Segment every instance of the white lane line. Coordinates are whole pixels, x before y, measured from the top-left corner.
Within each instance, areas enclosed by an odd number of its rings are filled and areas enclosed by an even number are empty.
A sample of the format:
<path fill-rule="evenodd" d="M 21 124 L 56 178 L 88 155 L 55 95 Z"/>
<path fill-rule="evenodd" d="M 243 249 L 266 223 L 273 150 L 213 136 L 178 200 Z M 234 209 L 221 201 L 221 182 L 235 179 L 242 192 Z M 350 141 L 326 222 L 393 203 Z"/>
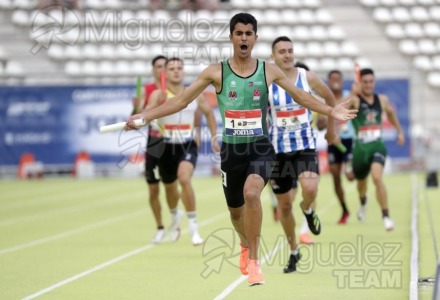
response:
<path fill-rule="evenodd" d="M 106 194 L 101 195 L 94 201 L 77 205 L 73 205 L 69 207 L 64 207 L 32 215 L 25 216 L 14 218 L 15 219 L 4 220 L 0 222 L 0 227 L 8 226 L 12 225 L 45 218 L 53 216 L 59 216 L 60 214 L 64 214 L 73 213 L 85 209 L 95 207 L 105 206 L 108 204 L 113 204 L 118 203 L 122 201 L 128 201 L 125 199 L 138 199 L 142 194 L 142 200 L 146 194 L 144 190 L 139 190 L 128 195 L 121 193 L 119 189 L 117 189 L 118 193 L 110 193 L 114 197 L 110 197 Z M 200 194 L 204 194 L 206 191 L 199 193 Z M 89 195 L 95 195 L 95 193 Z"/>
<path fill-rule="evenodd" d="M 238 286 L 245 280 L 249 277 L 246 275 L 241 275 L 238 279 L 233 282 L 226 288 L 217 296 L 213 299 L 215 300 L 219 300 L 223 299 L 227 296 Z M 261 265 L 262 265 L 273 256 L 283 247 L 285 246 L 286 242 L 284 239 L 283 243 L 278 243 L 276 247 L 272 249 L 271 253 L 267 253 L 261 261 Z"/>
<path fill-rule="evenodd" d="M 66 187 L 60 189 L 46 188 L 45 193 L 38 195 L 33 194 L 29 197 L 29 191 L 27 191 L 28 199 L 23 200 L 21 199 L 15 199 L 15 201 L 11 203 L 0 203 L 0 212 L 4 212 L 10 210 L 16 210 L 26 208 L 37 207 L 41 205 L 46 205 L 50 203 L 63 201 L 67 199 L 69 200 L 73 199 L 84 198 L 83 196 L 90 195 L 101 194 L 104 196 L 113 195 L 117 192 L 121 192 L 121 187 L 117 185 L 104 189 L 92 190 L 88 189 L 81 186 L 77 186 L 69 187 L 69 190 L 66 190 Z M 60 193 L 64 194 L 61 199 Z M 128 188 L 127 188 L 127 190 L 133 190 Z"/>
<path fill-rule="evenodd" d="M 33 215 L 20 217 L 13 219 L 7 220 L 0 222 L 0 227 L 8 226 L 46 218 L 54 216 L 60 216 L 61 214 L 65 214 L 74 213 L 85 209 L 89 209 L 114 204 L 121 202 L 127 201 L 127 199 L 134 199 L 139 196 L 145 195 L 145 191 L 138 191 L 129 195 L 129 198 L 125 193 L 124 195 L 120 194 L 112 197 L 108 197 L 104 199 L 99 199 L 95 201 L 78 205 L 51 210 L 46 212 L 40 213 Z"/>
<path fill-rule="evenodd" d="M 119 262 L 123 260 L 138 254 L 150 249 L 156 245 L 150 244 L 147 245 L 127 253 L 105 262 L 92 268 L 73 276 L 66 279 L 48 287 L 37 292 L 31 295 L 25 297 L 23 300 L 27 300 L 34 299 L 53 290 L 72 282 L 102 269 Z"/>
<path fill-rule="evenodd" d="M 418 191 L 417 178 L 415 173 L 412 173 L 411 180 L 412 178 L 412 196 L 411 203 L 412 201 L 411 220 L 411 246 L 410 267 L 409 300 L 418 300 L 418 261 L 419 251 L 418 246 L 419 242 L 418 229 Z"/>
<path fill-rule="evenodd" d="M 61 182 L 54 181 L 50 182 L 49 181 L 39 182 L 32 182 L 36 184 L 35 185 L 30 182 L 16 180 L 11 181 L 9 186 L 5 185 L 0 185 L 0 190 L 2 190 L 2 195 L 4 195 L 4 199 L 8 199 L 12 198 L 16 200 L 15 198 L 22 198 L 29 195 L 29 191 L 32 191 L 32 194 L 36 195 L 39 197 L 47 193 L 48 189 L 50 189 L 50 192 L 61 191 L 66 190 L 67 186 L 67 181 Z"/>
<path fill-rule="evenodd" d="M 38 239 L 25 243 L 11 247 L 0 249 L 0 255 L 14 252 L 25 249 L 31 247 L 43 244 L 65 238 L 77 234 L 101 227 L 103 227 L 118 222 L 135 217 L 149 213 L 147 209 L 143 209 L 143 210 L 108 219 L 103 221 L 98 222 L 91 224 L 50 236 Z"/>
<path fill-rule="evenodd" d="M 29 300 L 34 299 L 58 288 L 68 284 L 81 278 L 89 275 L 93 273 L 102 269 L 131 257 L 146 251 L 154 247 L 154 244 L 149 244 L 129 252 L 107 261 L 103 263 L 92 268 L 61 281 L 39 291 L 26 297 L 22 300 Z M 199 222 L 199 227 L 202 227 L 214 222 L 227 216 L 230 214 L 225 212 L 217 215 L 206 220 Z M 186 229 L 181 232 L 184 234 L 188 232 L 188 229 Z"/>

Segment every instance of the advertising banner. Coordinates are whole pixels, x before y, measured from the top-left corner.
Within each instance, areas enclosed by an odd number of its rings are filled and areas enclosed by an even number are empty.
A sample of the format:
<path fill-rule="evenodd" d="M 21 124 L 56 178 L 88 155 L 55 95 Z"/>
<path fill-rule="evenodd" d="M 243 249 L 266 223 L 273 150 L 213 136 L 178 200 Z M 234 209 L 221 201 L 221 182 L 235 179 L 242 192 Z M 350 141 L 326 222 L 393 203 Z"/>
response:
<path fill-rule="evenodd" d="M 132 132 L 114 132 L 103 134 L 99 132 L 100 126 L 125 121 L 132 111 L 132 98 L 135 94 L 135 85 L 131 86 L 111 86 L 5 87 L 0 88 L 0 166 L 9 165 L 17 165 L 23 153 L 29 152 L 33 153 L 36 159 L 46 164 L 72 164 L 77 154 L 82 151 L 88 152 L 95 163 L 113 163 L 118 164 L 126 162 L 128 157 L 133 154 L 144 153 L 146 141 L 146 128 Z M 376 91 L 387 95 L 398 116 L 405 133 L 407 142 L 405 146 L 401 147 L 396 144 L 396 132 L 385 116 L 383 129 L 384 137 L 388 150 L 388 154 L 393 158 L 410 158 L 410 148 L 408 135 L 409 125 L 409 93 L 407 80 L 378 80 L 376 84 Z M 203 123 L 200 156 L 201 161 L 219 160 L 211 152 L 210 137 L 204 120 Z M 216 115 L 219 131 L 221 133 L 221 122 L 218 110 L 215 106 L 215 96 L 212 92 L 207 94 L 207 99 Z M 351 88 L 348 81 L 346 88 Z"/>
<path fill-rule="evenodd" d="M 46 164 L 71 164 L 79 151 L 85 151 L 90 153 L 93 160 L 98 163 L 107 162 L 116 162 L 129 153 L 134 153 L 144 146 L 146 141 L 145 130 L 140 130 L 136 132 L 115 132 L 103 134 L 99 132 L 100 126 L 125 121 L 130 114 L 132 109 L 131 100 L 135 91 L 133 86 L 99 87 L 67 86 L 69 87 L 22 87 L 0 88 L 0 165 L 16 165 L 24 152 L 32 152 L 36 159 Z"/>

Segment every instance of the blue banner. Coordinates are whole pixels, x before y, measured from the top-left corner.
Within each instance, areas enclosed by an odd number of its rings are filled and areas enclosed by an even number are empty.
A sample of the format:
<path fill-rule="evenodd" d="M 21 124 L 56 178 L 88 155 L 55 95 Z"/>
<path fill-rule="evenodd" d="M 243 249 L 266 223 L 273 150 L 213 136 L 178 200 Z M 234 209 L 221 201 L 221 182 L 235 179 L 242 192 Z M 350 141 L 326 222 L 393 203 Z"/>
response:
<path fill-rule="evenodd" d="M 93 161 L 97 163 L 119 163 L 125 160 L 132 154 L 144 153 L 146 141 L 146 130 L 126 132 L 122 131 L 103 134 L 99 132 L 100 126 L 125 121 L 130 114 L 132 109 L 131 99 L 135 94 L 135 86 L 73 86 L 51 87 L 0 87 L 0 166 L 9 165 L 17 165 L 22 154 L 29 151 L 34 154 L 36 159 L 46 164 L 72 164 L 80 151 L 85 151 L 89 153 Z M 384 128 L 384 137 L 388 150 L 389 155 L 394 158 L 410 158 L 410 147 L 408 134 L 409 128 L 409 89 L 407 80 L 377 80 L 376 85 L 376 91 L 387 95 L 397 114 L 405 134 L 407 143 L 402 148 L 396 144 L 396 130 L 385 121 Z M 202 134 L 201 156 L 211 153 L 210 136 Z M 220 132 L 221 122 L 218 110 L 214 108 Z M 347 88 L 351 88 L 351 83 L 347 82 Z M 203 128 L 201 132 L 207 132 L 207 128 Z"/>
<path fill-rule="evenodd" d="M 146 138 L 144 129 L 137 132 L 115 132 L 104 134 L 99 133 L 100 126 L 125 121 L 132 111 L 132 104 L 131 100 L 135 92 L 134 86 L 105 87 L 101 86 L 65 86 L 63 87 L 22 87 L 0 88 L 0 165 L 16 165 L 24 152 L 32 152 L 36 159 L 46 164 L 72 164 L 78 152 L 84 150 L 91 154 L 92 160 L 98 163 L 109 162 L 117 162 L 127 155 L 138 152 L 140 148 L 145 146 Z"/>

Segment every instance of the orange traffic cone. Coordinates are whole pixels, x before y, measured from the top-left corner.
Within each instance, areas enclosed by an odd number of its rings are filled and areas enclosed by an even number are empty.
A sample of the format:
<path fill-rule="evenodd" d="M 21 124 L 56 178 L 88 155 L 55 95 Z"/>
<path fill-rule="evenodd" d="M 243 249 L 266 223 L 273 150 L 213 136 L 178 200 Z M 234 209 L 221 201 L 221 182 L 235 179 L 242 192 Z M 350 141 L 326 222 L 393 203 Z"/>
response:
<path fill-rule="evenodd" d="M 31 163 L 33 163 L 35 162 L 35 158 L 33 154 L 31 153 L 23 153 L 20 159 L 18 166 L 18 178 L 22 179 L 26 179 L 28 176 L 28 175 L 25 169 L 25 166 Z"/>
<path fill-rule="evenodd" d="M 86 162 L 90 162 L 91 160 L 90 155 L 85 151 L 80 151 L 76 157 L 75 160 L 72 172 L 73 176 L 77 176 L 78 170 L 78 165 L 81 163 Z"/>

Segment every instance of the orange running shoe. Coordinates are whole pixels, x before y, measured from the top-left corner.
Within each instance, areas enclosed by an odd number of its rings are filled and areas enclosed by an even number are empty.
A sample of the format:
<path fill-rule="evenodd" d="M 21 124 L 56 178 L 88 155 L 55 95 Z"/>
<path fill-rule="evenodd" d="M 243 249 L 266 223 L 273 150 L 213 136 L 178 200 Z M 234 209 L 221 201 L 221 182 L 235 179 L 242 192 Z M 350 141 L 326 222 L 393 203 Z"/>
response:
<path fill-rule="evenodd" d="M 313 240 L 308 233 L 302 233 L 304 234 L 300 234 L 300 236 L 299 240 L 301 244 L 308 244 L 306 245 L 314 244 L 314 241 Z"/>
<path fill-rule="evenodd" d="M 249 250 L 249 248 L 248 247 L 244 247 L 240 244 L 241 251 L 240 256 L 239 264 L 241 273 L 244 275 L 248 275 L 248 270 L 247 270 L 249 258 L 248 260 Z"/>
<path fill-rule="evenodd" d="M 249 260 L 248 267 L 249 276 L 248 277 L 248 282 L 249 286 L 260 285 L 264 284 L 265 282 L 263 275 L 262 275 L 259 262 L 256 260 Z"/>

